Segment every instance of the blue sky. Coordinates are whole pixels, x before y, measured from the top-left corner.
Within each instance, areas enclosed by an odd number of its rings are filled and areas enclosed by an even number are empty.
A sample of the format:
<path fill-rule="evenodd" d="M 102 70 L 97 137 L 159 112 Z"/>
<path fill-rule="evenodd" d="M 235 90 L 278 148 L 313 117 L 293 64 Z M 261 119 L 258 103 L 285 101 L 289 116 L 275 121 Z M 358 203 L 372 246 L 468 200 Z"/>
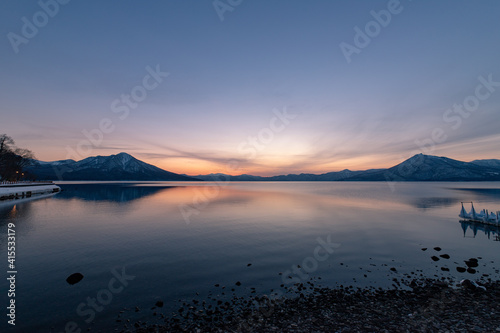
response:
<path fill-rule="evenodd" d="M 363 169 L 391 166 L 419 152 L 461 159 L 499 158 L 500 130 L 498 118 L 500 102 L 500 74 L 500 26 L 498 1 L 309 1 L 221 0 L 215 3 L 230 10 L 218 14 L 213 1 L 70 1 L 63 5 L 54 0 L 36 1 L 3 1 L 0 5 L 1 62 L 0 67 L 0 132 L 12 136 L 18 145 L 33 150 L 40 160 L 80 159 L 93 155 L 107 155 L 125 151 L 140 159 L 174 172 L 193 174 L 213 172 L 248 173 L 265 175 L 302 172 L 326 172 L 344 169 Z M 370 42 L 347 60 L 340 46 L 344 43 L 355 47 L 355 26 L 365 33 L 368 23 Z M 26 20 L 39 30 L 28 38 L 22 33 Z M 144 90 L 144 79 L 157 68 L 162 74 L 158 83 L 153 77 L 146 78 L 146 84 L 155 88 Z M 454 111 L 452 107 L 465 101 L 473 111 Z M 124 104 L 122 95 L 140 96 L 135 104 Z M 375 20 L 372 10 L 379 15 L 390 14 L 383 25 Z M 277 114 L 288 114 L 290 118 L 273 120 Z M 229 170 L 230 161 L 238 166 Z"/>

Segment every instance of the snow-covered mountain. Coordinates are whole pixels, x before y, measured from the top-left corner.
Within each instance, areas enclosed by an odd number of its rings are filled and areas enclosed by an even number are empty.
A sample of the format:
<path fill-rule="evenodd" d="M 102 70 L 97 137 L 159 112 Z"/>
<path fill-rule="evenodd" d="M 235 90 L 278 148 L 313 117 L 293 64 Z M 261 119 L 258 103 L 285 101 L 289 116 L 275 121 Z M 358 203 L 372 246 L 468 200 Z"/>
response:
<path fill-rule="evenodd" d="M 470 162 L 464 162 L 447 158 L 421 154 L 418 154 L 397 165 L 387 169 L 376 169 L 361 171 L 357 171 L 345 170 L 337 172 L 331 172 L 323 174 L 293 174 L 265 177 L 246 175 L 233 176 L 225 175 L 203 175 L 195 176 L 196 178 L 210 181 L 219 180 L 246 181 L 500 181 L 500 160 L 491 159 L 489 160 L 478 160 Z"/>
<path fill-rule="evenodd" d="M 464 162 L 448 158 L 421 154 L 417 154 L 405 161 L 384 171 L 369 175 L 365 175 L 364 180 L 408 181 L 491 181 L 500 180 L 500 166 L 493 166 L 481 165 L 481 162 Z"/>
<path fill-rule="evenodd" d="M 475 160 L 470 163 L 472 163 L 485 167 L 500 168 L 500 160 L 494 159 L 487 159 L 483 160 Z"/>
<path fill-rule="evenodd" d="M 34 166 L 30 167 L 28 171 L 38 176 L 38 179 L 57 180 L 151 180 L 166 181 L 170 180 L 187 181 L 195 180 L 218 181 L 352 181 L 500 181 L 500 160 L 494 159 L 464 162 L 448 158 L 421 154 L 416 155 L 399 164 L 387 169 L 376 169 L 361 171 L 344 170 L 322 174 L 292 174 L 267 177 L 248 175 L 231 176 L 220 174 L 214 174 L 194 176 L 181 175 L 166 171 L 141 161 L 126 153 L 121 153 L 116 155 L 90 157 L 80 161 L 68 160 L 49 162 L 39 162 Z"/>
<path fill-rule="evenodd" d="M 38 179 L 55 180 L 139 180 L 143 181 L 147 180 L 154 181 L 185 181 L 196 180 L 194 178 L 169 172 L 141 161 L 126 153 L 121 153 L 114 155 L 89 157 L 79 161 L 69 160 L 65 160 L 50 162 L 43 162 L 39 161 L 27 170 L 36 175 Z"/>

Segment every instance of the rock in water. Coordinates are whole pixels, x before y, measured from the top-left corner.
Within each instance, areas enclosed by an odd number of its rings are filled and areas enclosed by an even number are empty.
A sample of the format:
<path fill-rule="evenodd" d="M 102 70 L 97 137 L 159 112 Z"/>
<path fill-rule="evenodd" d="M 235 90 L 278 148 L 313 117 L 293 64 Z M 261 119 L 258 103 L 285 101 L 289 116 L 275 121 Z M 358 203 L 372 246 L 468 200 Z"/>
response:
<path fill-rule="evenodd" d="M 434 256 L 433 256 L 430 258 L 434 261 L 438 261 L 440 259 L 438 257 Z"/>
<path fill-rule="evenodd" d="M 156 307 L 163 307 L 164 304 L 163 301 L 157 301 L 155 304 Z"/>
<path fill-rule="evenodd" d="M 461 273 L 462 273 L 466 272 L 466 268 L 462 267 L 456 267 L 456 270 Z"/>
<path fill-rule="evenodd" d="M 66 280 L 68 284 L 73 285 L 79 282 L 83 279 L 83 275 L 80 273 L 75 273 L 71 275 L 66 279 Z"/>
<path fill-rule="evenodd" d="M 437 251 L 441 251 L 441 248 L 439 247 L 434 247 L 434 250 Z"/>
<path fill-rule="evenodd" d="M 466 265 L 470 268 L 478 267 L 478 262 L 479 261 L 475 260 L 469 259 L 471 260 L 465 261 Z"/>
<path fill-rule="evenodd" d="M 471 290 L 475 290 L 476 288 L 474 284 L 469 280 L 467 279 L 463 279 L 465 280 L 460 281 L 461 286 L 466 289 Z"/>
<path fill-rule="evenodd" d="M 472 290 L 480 289 L 484 291 L 486 291 L 486 287 L 480 285 L 474 281 L 472 280 L 465 279 L 465 280 L 460 281 L 460 283 L 465 289 Z"/>

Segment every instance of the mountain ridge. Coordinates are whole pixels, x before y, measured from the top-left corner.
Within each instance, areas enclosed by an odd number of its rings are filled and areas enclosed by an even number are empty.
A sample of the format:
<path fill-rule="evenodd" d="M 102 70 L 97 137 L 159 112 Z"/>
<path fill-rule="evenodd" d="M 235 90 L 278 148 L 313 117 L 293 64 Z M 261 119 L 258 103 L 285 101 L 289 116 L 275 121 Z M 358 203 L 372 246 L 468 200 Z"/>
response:
<path fill-rule="evenodd" d="M 500 160 L 495 159 L 479 160 L 468 162 L 459 161 L 446 157 L 420 154 L 416 154 L 408 159 L 392 167 L 384 169 L 372 169 L 357 171 L 346 169 L 339 171 L 320 174 L 294 174 L 270 176 L 266 177 L 262 176 L 242 175 L 233 176 L 222 174 L 198 175 L 193 177 L 204 180 L 216 180 L 217 175 L 222 176 L 233 181 L 349 181 L 500 181 Z"/>
<path fill-rule="evenodd" d="M 417 154 L 394 166 L 384 169 L 373 169 L 354 171 L 347 169 L 319 174 L 306 173 L 268 176 L 258 176 L 243 174 L 234 176 L 218 173 L 192 176 L 170 172 L 139 160 L 124 152 L 114 155 L 88 157 L 79 161 L 69 160 L 64 160 L 49 162 L 37 161 L 28 171 L 38 176 L 39 179 L 52 180 L 103 180 L 170 181 L 285 181 L 500 181 L 500 160 L 494 159 L 475 160 L 470 162 L 465 162 L 441 156 Z"/>
<path fill-rule="evenodd" d="M 200 180 L 191 177 L 170 172 L 139 160 L 128 154 L 123 152 L 115 155 L 105 156 L 96 156 L 88 157 L 79 161 L 69 160 L 62 160 L 50 162 L 35 161 L 34 165 L 26 170 L 35 175 L 40 179 L 49 180 L 90 180 L 101 181 L 106 180 L 129 181 L 195 181 Z"/>

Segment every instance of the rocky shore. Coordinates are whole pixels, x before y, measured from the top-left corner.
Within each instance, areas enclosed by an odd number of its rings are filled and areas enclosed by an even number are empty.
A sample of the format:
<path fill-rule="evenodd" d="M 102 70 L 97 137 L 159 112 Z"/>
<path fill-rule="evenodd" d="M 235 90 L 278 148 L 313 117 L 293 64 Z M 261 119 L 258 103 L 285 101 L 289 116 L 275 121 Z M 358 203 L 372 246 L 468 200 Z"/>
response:
<path fill-rule="evenodd" d="M 472 280 L 450 283 L 441 280 L 423 279 L 411 281 L 401 288 L 387 289 L 340 287 L 333 289 L 315 287 L 312 282 L 294 285 L 294 297 L 271 299 L 267 296 L 237 297 L 225 302 L 219 301 L 213 305 L 195 300 L 190 303 L 184 303 L 176 314 L 161 315 L 162 323 L 153 325 L 143 322 L 127 322 L 120 332 L 309 332 L 500 332 L 500 281 L 488 281 L 477 284 Z"/>
<path fill-rule="evenodd" d="M 213 285 L 216 291 L 204 299 L 179 300 L 178 311 L 163 312 L 163 301 L 158 301 L 149 309 L 130 309 L 121 312 L 116 321 L 120 326 L 114 331 L 143 333 L 148 332 L 500 332 L 500 290 L 499 269 L 492 267 L 491 274 L 481 273 L 487 265 L 482 257 L 471 258 L 461 261 L 450 261 L 451 256 L 442 252 L 440 246 L 432 249 L 424 248 L 420 250 L 435 264 L 436 272 L 432 278 L 417 269 L 407 273 L 403 273 L 385 263 L 381 267 L 388 272 L 393 287 L 382 288 L 345 286 L 329 287 L 322 286 L 320 277 L 297 283 L 282 284 L 268 295 L 258 294 L 252 286 L 250 294 L 238 295 L 238 290 L 242 285 L 238 280 L 232 288 L 217 284 Z M 143 313 L 141 321 L 135 320 L 132 312 Z M 495 262 L 491 261 L 487 266 L 493 266 Z"/>

